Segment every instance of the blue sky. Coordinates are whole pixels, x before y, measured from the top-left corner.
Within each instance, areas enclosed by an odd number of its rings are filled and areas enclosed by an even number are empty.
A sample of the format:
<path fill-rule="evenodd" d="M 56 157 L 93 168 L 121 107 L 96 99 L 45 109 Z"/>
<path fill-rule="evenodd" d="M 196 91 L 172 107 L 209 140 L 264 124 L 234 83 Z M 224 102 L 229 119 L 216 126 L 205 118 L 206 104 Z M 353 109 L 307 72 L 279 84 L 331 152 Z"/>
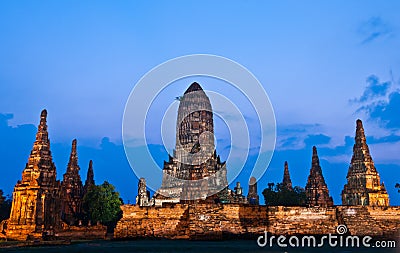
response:
<path fill-rule="evenodd" d="M 60 178 L 65 171 L 72 139 L 77 138 L 80 165 L 85 175 L 89 159 L 93 159 L 96 181 L 108 180 L 115 185 L 126 201 L 135 199 L 137 181 L 123 153 L 121 132 L 124 107 L 130 92 L 138 80 L 153 67 L 169 59 L 188 54 L 204 53 L 220 55 L 235 60 L 250 70 L 262 83 L 273 105 L 277 122 L 277 148 L 267 173 L 259 182 L 259 188 L 265 188 L 268 181 L 281 181 L 284 161 L 288 160 L 294 184 L 304 187 L 311 163 L 311 145 L 317 145 L 325 178 L 336 204 L 340 204 L 340 197 L 351 156 L 356 119 L 361 118 L 364 122 L 368 143 L 377 168 L 388 189 L 392 204 L 400 204 L 400 196 L 393 187 L 399 180 L 400 159 L 398 155 L 400 146 L 400 83 L 400 20 L 398 12 L 400 5 L 399 1 L 337 1 L 333 2 L 297 1 L 217 1 L 202 1 L 196 4 L 183 1 L 52 1 L 1 1 L 0 6 L 0 134 L 3 140 L 0 145 L 2 170 L 5 176 L 0 178 L 0 187 L 10 194 L 26 162 L 33 142 L 40 112 L 44 107 L 49 111 L 48 121 L 53 153 Z M 146 166 L 146 161 L 138 161 L 138 166 Z M 240 179 L 245 186 L 246 176 L 241 175 Z M 170 94 L 174 99 L 178 94 Z"/>

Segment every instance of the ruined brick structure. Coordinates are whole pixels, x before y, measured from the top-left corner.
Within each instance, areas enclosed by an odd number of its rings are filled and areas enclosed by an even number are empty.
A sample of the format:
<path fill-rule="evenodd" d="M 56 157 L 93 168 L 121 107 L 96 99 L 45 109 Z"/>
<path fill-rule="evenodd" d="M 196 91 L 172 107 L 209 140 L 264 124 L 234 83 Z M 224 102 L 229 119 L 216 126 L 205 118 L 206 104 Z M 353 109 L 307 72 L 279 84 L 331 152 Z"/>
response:
<path fill-rule="evenodd" d="M 317 206 L 326 207 L 333 206 L 333 199 L 329 195 L 329 191 L 324 178 L 322 174 L 322 170 L 320 165 L 316 147 L 313 145 L 312 164 L 307 182 L 305 189 L 306 195 L 306 201 L 308 206 Z"/>
<path fill-rule="evenodd" d="M 62 220 L 70 225 L 77 225 L 79 220 L 81 220 L 83 217 L 82 205 L 84 193 L 83 185 L 79 174 L 80 168 L 78 164 L 77 147 L 77 141 L 75 138 L 72 143 L 72 147 L 69 161 L 66 172 L 63 176 L 63 181 L 61 185 L 62 209 Z"/>
<path fill-rule="evenodd" d="M 123 217 L 118 223 L 114 232 L 115 239 L 150 237 L 176 239 L 222 239 L 235 237 L 250 238 L 261 235 L 266 231 L 279 235 L 313 234 L 324 235 L 335 232 L 338 225 L 346 225 L 351 235 L 366 235 L 398 238 L 400 231 L 400 207 L 390 207 L 387 193 L 371 158 L 364 133 L 362 122 L 358 119 L 353 155 L 342 196 L 344 206 L 334 206 L 322 173 L 316 147 L 313 147 L 312 164 L 305 189 L 308 207 L 260 206 L 256 178 L 250 178 L 247 198 L 239 181 L 233 191 L 227 187 L 226 165 L 216 153 L 213 134 L 213 117 L 211 103 L 199 84 L 193 83 L 180 100 L 177 124 L 176 146 L 173 155 L 164 164 L 162 185 L 151 200 L 145 179 L 140 178 L 138 188 L 137 205 L 122 205 Z M 89 239 L 104 238 L 106 234 L 106 227 L 100 225 L 76 226 L 82 211 L 82 196 L 95 184 L 92 160 L 90 162 L 84 187 L 79 174 L 79 170 L 76 139 L 73 142 L 68 166 L 62 183 L 56 180 L 56 169 L 52 159 L 46 121 L 47 111 L 43 110 L 32 150 L 22 175 L 22 180 L 18 181 L 14 188 L 11 215 L 7 221 L 0 224 L 0 236 L 5 231 L 7 239 L 21 240 L 34 239 L 41 239 L 47 236 L 64 239 Z M 288 189 L 293 189 L 287 161 L 285 167 L 282 186 Z"/>
<path fill-rule="evenodd" d="M 354 153 L 348 176 L 348 182 L 343 192 L 343 198 L 349 206 L 333 206 L 333 201 L 322 173 L 316 146 L 313 147 L 312 162 L 310 172 L 305 189 L 308 207 L 293 206 L 289 207 L 279 206 L 260 206 L 256 180 L 253 176 L 249 182 L 249 192 L 244 202 L 243 189 L 238 181 L 233 191 L 227 187 L 218 192 L 217 197 L 220 201 L 216 203 L 204 201 L 192 202 L 181 201 L 180 194 L 184 192 L 185 185 L 179 184 L 173 185 L 163 178 L 163 185 L 161 189 L 171 193 L 179 193 L 175 197 L 176 203 L 168 203 L 168 197 L 164 197 L 167 201 L 160 205 L 122 205 L 123 217 L 117 224 L 114 234 L 115 239 L 146 238 L 189 239 L 212 240 L 235 238 L 256 238 L 266 231 L 275 235 L 319 235 L 338 234 L 337 227 L 344 224 L 347 228 L 347 235 L 370 236 L 381 238 L 399 239 L 400 231 L 400 208 L 388 206 L 387 194 L 380 182 L 379 176 L 370 157 L 361 122 L 357 121 L 356 143 L 354 147 Z M 164 165 L 164 177 L 170 173 L 186 178 L 198 178 L 206 172 L 208 167 L 185 167 L 180 165 L 176 157 L 183 155 L 182 150 L 176 153 Z M 183 143 L 190 152 L 196 153 L 201 149 L 198 142 L 191 142 L 186 140 L 197 140 L 193 135 L 192 123 L 203 120 L 189 121 L 184 122 L 184 127 L 178 128 L 179 133 L 176 139 L 183 138 Z M 281 187 L 293 190 L 292 182 L 290 177 L 288 164 L 286 161 Z M 138 198 L 147 198 L 144 180 L 139 186 Z M 195 189 L 201 191 L 202 187 L 208 188 L 208 184 L 198 184 Z M 199 86 L 194 83 L 188 90 L 197 90 Z M 375 206 L 356 206 L 360 203 L 368 203 Z M 180 103 L 183 107 L 182 101 L 186 101 L 185 95 Z M 212 158 L 217 158 L 215 151 Z M 201 101 L 205 101 L 203 94 Z M 380 204 L 385 204 L 385 206 L 376 206 Z"/>
<path fill-rule="evenodd" d="M 248 203 L 254 205 L 258 205 L 259 203 L 259 198 L 257 186 L 257 181 L 255 177 L 251 177 L 249 181 L 249 188 L 247 198 Z"/>
<path fill-rule="evenodd" d="M 147 189 L 146 186 L 146 182 L 144 178 L 140 178 L 139 180 L 138 187 L 138 194 L 136 198 L 136 203 L 140 206 L 149 206 L 150 204 L 150 193 Z"/>
<path fill-rule="evenodd" d="M 382 206 L 389 206 L 389 197 L 387 192 L 383 183 L 381 185 L 379 174 L 375 167 L 367 144 L 362 121 L 358 119 L 356 122 L 356 126 L 355 143 L 353 147 L 353 154 L 347 176 L 347 182 L 342 192 L 342 205 L 359 205 Z"/>
<path fill-rule="evenodd" d="M 79 173 L 79 168 L 76 148 L 77 144 L 76 139 L 72 143 L 72 147 L 67 170 L 63 177 L 63 182 L 56 180 L 56 168 L 53 162 L 50 147 L 50 141 L 48 137 L 47 124 L 47 110 L 42 110 L 41 116 L 35 141 L 27 163 L 22 173 L 22 180 L 18 181 L 14 188 L 12 205 L 10 218 L 2 223 L 2 230 L 5 230 L 6 238 L 10 240 L 40 240 L 46 238 L 63 238 L 67 237 L 75 239 L 96 238 L 104 238 L 106 231 L 106 227 L 101 225 L 91 226 L 70 226 L 73 225 L 80 225 L 78 221 L 82 214 L 82 200 L 85 190 L 94 184 L 92 162 L 90 162 L 85 187 L 83 187 Z"/>
<path fill-rule="evenodd" d="M 232 203 L 238 203 L 247 204 L 247 199 L 244 195 L 243 192 L 243 188 L 241 186 L 240 182 L 236 182 L 236 187 L 235 185 L 233 195 L 233 199 Z"/>
<path fill-rule="evenodd" d="M 84 194 L 86 194 L 86 193 L 90 187 L 95 185 L 94 175 L 93 166 L 93 162 L 91 159 L 89 162 L 88 172 L 87 170 L 87 176 L 85 181 L 84 190 Z"/>
<path fill-rule="evenodd" d="M 60 181 L 56 180 L 56 168 L 53 162 L 50 147 L 50 141 L 48 137 L 47 125 L 46 121 L 47 115 L 47 110 L 42 110 L 35 142 L 28 161 L 22 174 L 22 180 L 18 181 L 14 188 L 12 207 L 10 216 L 7 226 L 7 238 L 21 240 L 40 238 L 45 234 L 51 235 L 61 225 L 61 216 Z"/>
<path fill-rule="evenodd" d="M 293 190 L 292 183 L 289 172 L 288 163 L 289 162 L 285 161 L 284 168 L 284 174 L 282 182 L 282 187 L 288 190 Z"/>
<path fill-rule="evenodd" d="M 161 188 L 157 191 L 154 197 L 155 205 L 162 205 L 162 203 L 177 203 L 183 201 L 198 201 L 198 200 L 215 202 L 220 200 L 217 193 L 227 187 L 226 170 L 226 163 L 220 161 L 220 157 L 216 154 L 214 140 L 214 131 L 212 107 L 209 99 L 206 94 L 198 83 L 194 82 L 190 86 L 184 93 L 180 99 L 176 127 L 176 144 L 173 156 L 170 156 L 168 161 L 164 161 L 163 178 Z"/>

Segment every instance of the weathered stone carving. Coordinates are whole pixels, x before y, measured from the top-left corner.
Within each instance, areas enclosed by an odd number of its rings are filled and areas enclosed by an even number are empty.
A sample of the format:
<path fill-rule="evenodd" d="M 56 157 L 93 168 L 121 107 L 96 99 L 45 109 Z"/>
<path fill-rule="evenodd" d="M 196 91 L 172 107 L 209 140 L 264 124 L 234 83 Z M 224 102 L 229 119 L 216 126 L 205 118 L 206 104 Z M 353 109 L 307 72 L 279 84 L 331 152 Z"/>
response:
<path fill-rule="evenodd" d="M 232 203 L 247 203 L 247 199 L 246 198 L 243 194 L 243 188 L 241 186 L 240 182 L 237 182 L 236 185 L 236 187 L 234 187 L 234 192 L 232 192 L 233 196 L 233 201 L 229 202 Z"/>
<path fill-rule="evenodd" d="M 347 182 L 342 192 L 342 205 L 359 205 L 382 206 L 389 206 L 389 197 L 384 185 L 380 183 L 380 177 L 375 167 L 367 144 L 362 121 L 358 119 L 356 122 L 356 126 L 355 143 L 353 147 L 353 154 L 347 176 Z"/>
<path fill-rule="evenodd" d="M 240 182 L 237 182 L 236 185 L 235 189 L 234 187 L 235 193 L 236 195 L 240 196 L 244 195 L 242 194 L 243 192 L 243 188 L 241 186 Z"/>

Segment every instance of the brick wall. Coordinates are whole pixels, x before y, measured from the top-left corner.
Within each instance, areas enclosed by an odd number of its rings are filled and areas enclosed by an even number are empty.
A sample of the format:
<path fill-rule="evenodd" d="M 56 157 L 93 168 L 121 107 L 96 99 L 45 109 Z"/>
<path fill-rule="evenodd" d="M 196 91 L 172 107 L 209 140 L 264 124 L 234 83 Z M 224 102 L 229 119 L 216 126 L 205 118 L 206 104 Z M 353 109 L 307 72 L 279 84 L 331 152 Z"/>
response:
<path fill-rule="evenodd" d="M 400 231 L 400 207 L 349 207 L 341 206 L 326 208 L 289 207 L 275 206 L 271 207 L 234 204 L 170 204 L 162 207 L 141 207 L 134 205 L 125 205 L 121 207 L 123 211 L 123 217 L 118 223 L 113 236 L 118 239 L 148 237 L 178 239 L 220 239 L 236 237 L 246 238 L 258 236 L 265 231 L 275 234 L 283 235 L 302 234 L 322 234 L 335 233 L 337 225 L 346 224 L 351 234 L 365 235 L 365 234 L 385 236 L 398 236 Z"/>
<path fill-rule="evenodd" d="M 55 235 L 57 239 L 70 240 L 80 240 L 84 239 L 86 240 L 105 239 L 107 231 L 107 227 L 102 225 L 94 225 L 92 226 L 67 226 L 62 229 L 63 230 L 58 231 Z"/>

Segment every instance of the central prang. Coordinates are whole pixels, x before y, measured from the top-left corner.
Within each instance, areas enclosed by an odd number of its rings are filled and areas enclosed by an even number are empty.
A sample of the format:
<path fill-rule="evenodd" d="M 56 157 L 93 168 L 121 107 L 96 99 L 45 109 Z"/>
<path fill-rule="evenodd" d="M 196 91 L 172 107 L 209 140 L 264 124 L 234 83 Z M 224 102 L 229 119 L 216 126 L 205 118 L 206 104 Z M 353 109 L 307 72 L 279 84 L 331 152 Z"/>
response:
<path fill-rule="evenodd" d="M 225 162 L 221 162 L 220 156 L 216 152 L 214 140 L 214 127 L 212 106 L 210 100 L 200 85 L 194 81 L 179 99 L 179 106 L 176 125 L 176 142 L 172 157 L 170 154 L 168 162 L 164 160 L 162 185 L 155 193 L 152 200 L 146 190 L 139 191 L 137 202 L 142 206 L 151 205 L 161 206 L 165 203 L 247 203 L 247 199 L 243 196 L 241 190 L 233 191 L 228 188 L 227 174 Z M 141 179 L 142 183 L 139 188 L 145 187 L 145 180 Z"/>
<path fill-rule="evenodd" d="M 206 162 L 211 158 L 215 150 L 214 139 L 214 131 L 212 107 L 209 99 L 206 94 L 197 82 L 194 82 L 185 92 L 183 96 L 181 97 L 179 106 L 176 127 L 176 135 L 175 158 L 177 158 L 179 162 L 189 165 L 199 165 Z M 176 175 L 180 178 L 186 180 L 191 179 L 184 176 Z M 206 175 L 198 175 L 194 178 L 202 178 Z"/>

